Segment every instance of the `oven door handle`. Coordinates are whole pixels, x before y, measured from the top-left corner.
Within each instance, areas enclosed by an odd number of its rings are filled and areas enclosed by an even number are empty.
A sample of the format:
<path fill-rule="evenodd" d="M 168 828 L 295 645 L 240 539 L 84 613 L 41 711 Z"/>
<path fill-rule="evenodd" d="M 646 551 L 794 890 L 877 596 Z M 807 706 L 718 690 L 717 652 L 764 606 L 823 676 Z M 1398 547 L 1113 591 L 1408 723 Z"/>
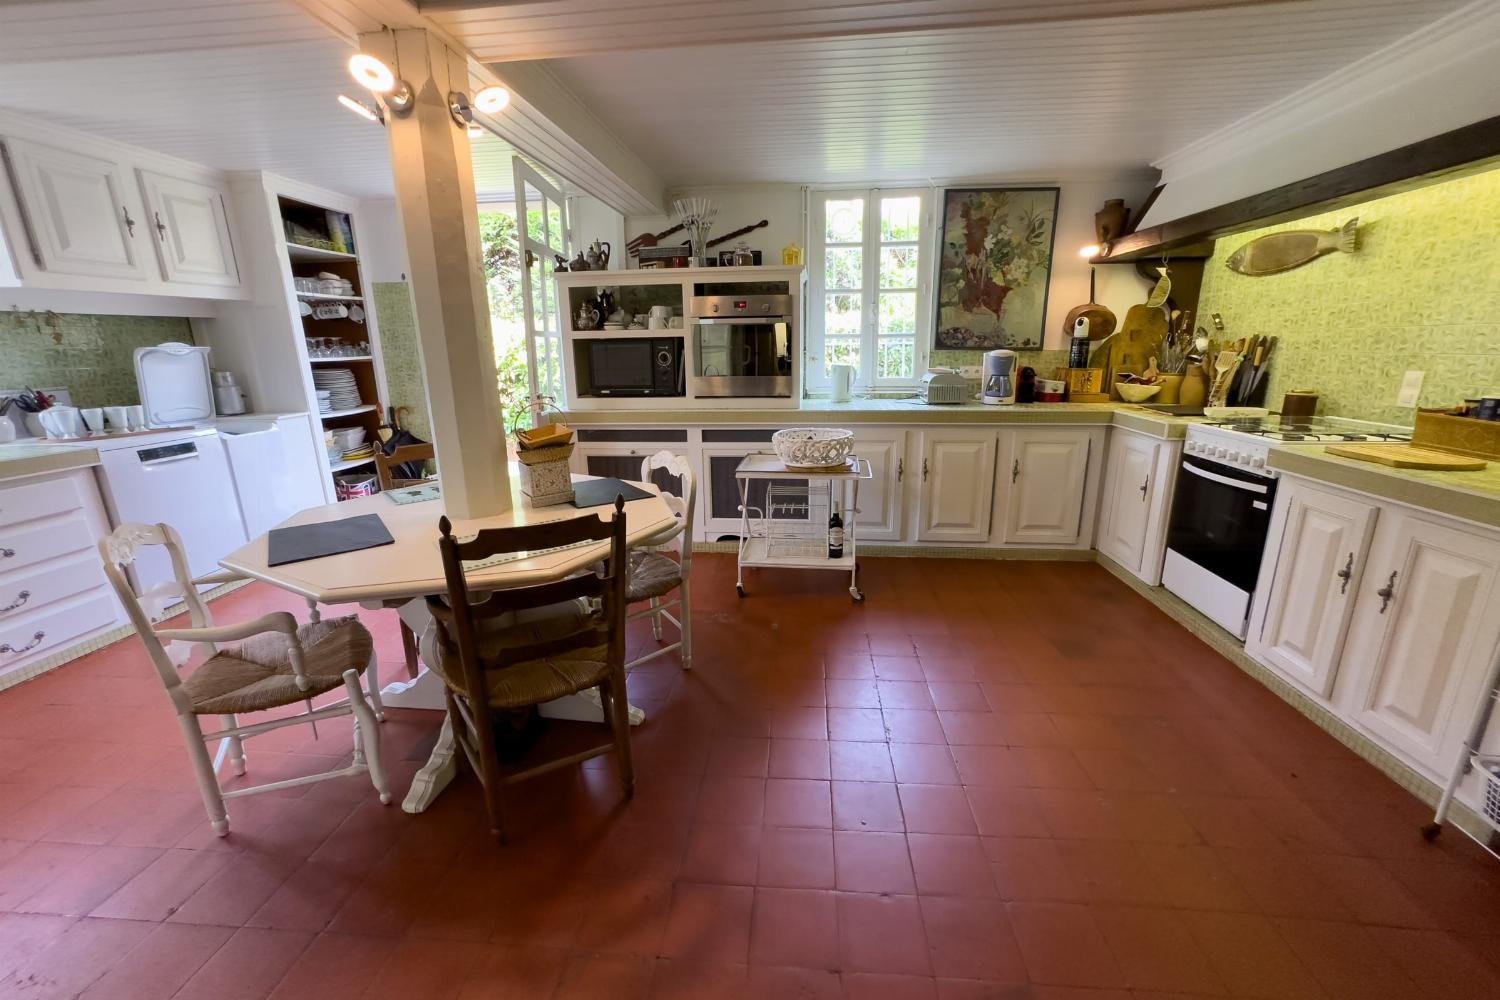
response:
<path fill-rule="evenodd" d="M 1209 480 L 1245 491 L 1264 495 L 1270 492 L 1267 486 L 1251 483 L 1214 473 L 1184 462 L 1181 467 L 1185 471 Z"/>
<path fill-rule="evenodd" d="M 698 325 L 776 325 L 787 323 L 787 317 L 781 316 L 762 316 L 724 317 L 693 317 L 692 322 Z"/>

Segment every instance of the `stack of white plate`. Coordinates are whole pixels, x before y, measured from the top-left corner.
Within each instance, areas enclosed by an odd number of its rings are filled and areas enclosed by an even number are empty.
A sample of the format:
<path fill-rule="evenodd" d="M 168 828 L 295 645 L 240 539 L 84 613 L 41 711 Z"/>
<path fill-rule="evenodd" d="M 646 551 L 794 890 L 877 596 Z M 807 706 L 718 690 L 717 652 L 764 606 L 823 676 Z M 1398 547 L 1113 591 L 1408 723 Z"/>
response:
<path fill-rule="evenodd" d="M 315 387 L 319 390 L 328 390 L 330 409 L 335 411 L 353 408 L 362 405 L 358 387 L 354 373 L 348 368 L 324 368 L 313 372 Z M 322 401 L 321 394 L 319 401 L 321 406 Z"/>
<path fill-rule="evenodd" d="M 331 412 L 332 408 L 331 399 L 331 391 L 324 389 L 317 389 L 315 392 L 320 413 L 326 413 Z"/>

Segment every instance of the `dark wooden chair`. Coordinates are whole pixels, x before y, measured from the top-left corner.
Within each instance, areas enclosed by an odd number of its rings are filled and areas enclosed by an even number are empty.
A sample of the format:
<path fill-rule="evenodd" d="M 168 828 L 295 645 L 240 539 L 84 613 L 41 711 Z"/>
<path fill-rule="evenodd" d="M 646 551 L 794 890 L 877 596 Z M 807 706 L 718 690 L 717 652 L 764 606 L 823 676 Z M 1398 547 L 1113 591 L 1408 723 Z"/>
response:
<path fill-rule="evenodd" d="M 482 783 L 493 834 L 504 837 L 503 786 L 615 751 L 626 797 L 634 791 L 624 664 L 626 592 L 628 556 L 623 502 L 617 499 L 612 519 L 588 516 L 543 524 L 483 530 L 466 542 L 454 537 L 447 517 L 440 519 L 441 548 L 448 594 L 427 599 L 436 624 L 432 668 L 445 680 L 449 716 L 456 742 Z M 528 707 L 597 687 L 612 740 L 520 771 L 502 774 L 495 743 L 494 714 Z M 471 594 L 462 563 L 499 554 L 608 540 L 611 554 L 599 569 L 553 582 L 494 591 L 481 598 Z"/>
<path fill-rule="evenodd" d="M 431 461 L 435 456 L 434 446 L 429 443 L 396 447 L 390 456 L 386 456 L 378 444 L 375 449 L 375 461 L 380 490 L 385 491 L 418 484 L 428 481 L 421 479 L 409 479 L 396 476 L 396 470 L 405 463 Z M 414 679 L 419 673 L 417 636 L 403 620 L 400 625 L 400 631 L 405 665 L 409 676 Z"/>

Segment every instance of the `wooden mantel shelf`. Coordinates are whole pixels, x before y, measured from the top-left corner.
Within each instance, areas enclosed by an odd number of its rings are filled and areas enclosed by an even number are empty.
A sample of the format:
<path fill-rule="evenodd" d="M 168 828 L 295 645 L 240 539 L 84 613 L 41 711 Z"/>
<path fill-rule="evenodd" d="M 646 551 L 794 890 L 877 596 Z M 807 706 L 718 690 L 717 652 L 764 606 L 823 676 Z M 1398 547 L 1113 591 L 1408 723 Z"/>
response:
<path fill-rule="evenodd" d="M 1214 239 L 1337 209 L 1486 169 L 1500 162 L 1500 115 L 1347 165 L 1121 237 L 1113 245 L 1109 254 L 1093 258 L 1092 263 L 1117 263 L 1154 260 L 1166 255 L 1177 259 L 1210 256 Z"/>

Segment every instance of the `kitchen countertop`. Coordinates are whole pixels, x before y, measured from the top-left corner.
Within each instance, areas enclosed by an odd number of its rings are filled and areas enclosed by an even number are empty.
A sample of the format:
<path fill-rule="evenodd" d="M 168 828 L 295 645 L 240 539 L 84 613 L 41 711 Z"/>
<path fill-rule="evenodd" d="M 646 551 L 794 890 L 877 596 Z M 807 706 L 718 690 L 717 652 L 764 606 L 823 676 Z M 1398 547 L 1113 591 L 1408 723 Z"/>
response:
<path fill-rule="evenodd" d="M 1330 454 L 1324 448 L 1299 446 L 1291 448 L 1272 448 L 1267 465 L 1283 472 L 1414 506 L 1429 511 L 1500 528 L 1500 462 L 1490 461 L 1484 470 L 1459 472 L 1451 471 L 1400 469 Z"/>
<path fill-rule="evenodd" d="M 99 464 L 100 459 L 97 451 L 90 448 L 27 443 L 0 444 L 0 481 L 52 472 L 70 470 Z"/>
<path fill-rule="evenodd" d="M 563 412 L 558 419 L 572 426 L 769 424 L 774 425 L 809 424 L 940 424 L 1115 425 L 1169 439 L 1182 439 L 1186 427 L 1202 418 L 1170 416 L 1129 403 L 1038 403 L 997 406 L 972 403 L 930 406 L 913 398 L 893 399 L 857 399 L 844 404 L 825 399 L 804 400 L 800 408 L 736 408 L 661 410 L 573 410 Z"/>

